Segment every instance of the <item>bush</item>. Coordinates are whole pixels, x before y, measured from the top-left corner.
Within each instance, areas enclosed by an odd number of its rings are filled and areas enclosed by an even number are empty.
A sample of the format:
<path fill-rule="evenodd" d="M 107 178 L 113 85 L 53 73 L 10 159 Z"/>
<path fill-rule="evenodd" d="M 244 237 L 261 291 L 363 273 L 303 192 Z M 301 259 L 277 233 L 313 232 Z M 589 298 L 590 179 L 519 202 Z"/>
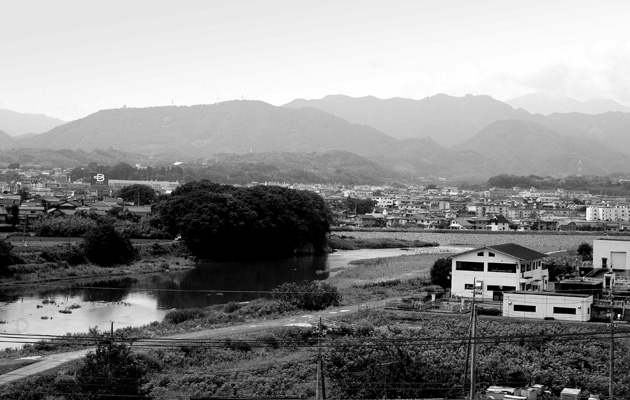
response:
<path fill-rule="evenodd" d="M 58 246 L 48 247 L 41 251 L 42 258 L 46 261 L 51 262 L 55 262 L 64 261 L 71 265 L 78 265 L 86 262 L 87 260 L 85 254 L 83 250 L 80 246 L 74 245 L 62 245 Z"/>
<path fill-rule="evenodd" d="M 498 316 L 502 315 L 502 311 L 500 309 L 492 308 L 485 308 L 481 307 L 477 309 L 477 311 L 478 315 L 497 316 Z"/>
<path fill-rule="evenodd" d="M 236 311 L 239 309 L 239 305 L 235 302 L 232 301 L 225 304 L 224 308 L 224 312 L 227 313 L 231 313 Z"/>
<path fill-rule="evenodd" d="M 317 283 L 313 281 L 305 281 L 300 285 L 293 283 L 285 283 L 279 286 L 272 291 L 272 298 L 292 305 L 300 309 L 309 310 L 321 310 L 332 306 L 336 306 L 340 305 L 341 295 L 336 287 L 324 282 Z"/>
<path fill-rule="evenodd" d="M 109 266 L 117 264 L 129 264 L 135 257 L 135 250 L 129 238 L 119 233 L 112 224 L 102 220 L 97 226 L 89 230 L 84 237 L 84 241 L 82 245 L 86 256 L 91 262 L 103 266 Z"/>
<path fill-rule="evenodd" d="M 165 317 L 165 321 L 169 323 L 175 324 L 179 324 L 186 321 L 196 319 L 205 316 L 204 310 L 197 308 L 192 309 L 186 309 L 174 310 L 167 313 Z"/>

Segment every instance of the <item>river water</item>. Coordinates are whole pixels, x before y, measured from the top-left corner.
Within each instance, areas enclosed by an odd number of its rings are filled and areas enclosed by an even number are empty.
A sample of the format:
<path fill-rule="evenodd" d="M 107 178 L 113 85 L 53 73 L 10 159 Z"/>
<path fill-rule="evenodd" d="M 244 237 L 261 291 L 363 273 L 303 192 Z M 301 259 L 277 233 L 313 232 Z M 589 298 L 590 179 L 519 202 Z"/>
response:
<path fill-rule="evenodd" d="M 51 335 L 63 335 L 69 332 L 86 332 L 89 328 L 97 326 L 100 331 L 109 330 L 113 321 L 114 329 L 148 324 L 154 321 L 161 321 L 169 310 L 247 301 L 268 295 L 268 291 L 285 282 L 301 282 L 305 280 L 324 280 L 328 278 L 331 270 L 346 268 L 351 260 L 395 256 L 417 252 L 437 252 L 445 249 L 432 247 L 420 249 L 391 249 L 340 251 L 328 255 L 300 257 L 280 260 L 239 263 L 205 263 L 186 271 L 176 271 L 94 281 L 79 281 L 68 284 L 53 283 L 43 284 L 34 287 L 2 288 L 0 292 L 0 349 L 17 346 L 19 342 L 28 341 L 28 335 L 38 334 Z M 19 338 L 6 338 L 8 334 L 26 335 Z"/>
<path fill-rule="evenodd" d="M 101 331 L 110 329 L 112 321 L 115 329 L 131 326 L 145 325 L 155 321 L 161 321 L 169 310 L 223 304 L 231 301 L 242 302 L 265 296 L 267 292 L 284 282 L 301 282 L 305 280 L 325 280 L 330 276 L 330 272 L 345 268 L 351 260 L 396 256 L 412 252 L 416 253 L 452 251 L 456 248 L 480 247 L 484 245 L 513 242 L 545 252 L 576 248 L 582 242 L 592 242 L 593 236 L 577 235 L 493 234 L 477 233 L 473 234 L 418 232 L 337 232 L 337 234 L 360 238 L 387 237 L 410 240 L 418 240 L 440 243 L 440 247 L 412 249 L 389 249 L 342 251 L 323 256 L 296 257 L 290 259 L 244 263 L 215 263 L 201 264 L 192 270 L 168 272 L 106 280 L 75 282 L 71 284 L 50 283 L 32 287 L 0 288 L 0 348 L 14 347 L 22 340 L 8 339 L 2 335 L 11 334 L 30 334 L 63 335 L 69 332 L 85 332 L 95 325 Z M 70 313 L 59 313 L 73 306 Z"/>

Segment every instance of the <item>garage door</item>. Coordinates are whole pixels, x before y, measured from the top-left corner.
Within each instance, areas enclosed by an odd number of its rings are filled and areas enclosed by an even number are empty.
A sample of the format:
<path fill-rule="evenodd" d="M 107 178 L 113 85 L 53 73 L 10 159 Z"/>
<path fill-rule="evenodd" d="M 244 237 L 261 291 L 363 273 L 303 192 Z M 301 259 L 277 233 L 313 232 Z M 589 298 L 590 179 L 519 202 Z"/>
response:
<path fill-rule="evenodd" d="M 611 264 L 613 269 L 626 269 L 626 252 L 611 252 Z"/>

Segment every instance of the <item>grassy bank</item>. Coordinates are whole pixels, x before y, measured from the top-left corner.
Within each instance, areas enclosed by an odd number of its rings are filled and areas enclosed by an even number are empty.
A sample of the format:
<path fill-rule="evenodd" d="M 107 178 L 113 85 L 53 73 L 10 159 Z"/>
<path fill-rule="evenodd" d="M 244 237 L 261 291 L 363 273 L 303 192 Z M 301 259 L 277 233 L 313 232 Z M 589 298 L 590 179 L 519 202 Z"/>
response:
<path fill-rule="evenodd" d="M 135 244 L 136 261 L 130 264 L 107 267 L 103 267 L 87 262 L 81 254 L 81 250 L 78 246 L 71 244 L 59 244 L 52 246 L 38 248 L 33 246 L 27 247 L 29 251 L 18 252 L 22 263 L 7 266 L 8 273 L 0 276 L 0 287 L 18 284 L 34 284 L 44 282 L 90 278 L 112 277 L 124 275 L 151 273 L 168 270 L 189 269 L 194 267 L 195 262 L 183 243 L 174 242 L 158 243 Z"/>
<path fill-rule="evenodd" d="M 427 242 L 416 240 L 407 240 L 395 238 L 356 238 L 352 236 L 338 235 L 330 235 L 328 241 L 331 248 L 337 250 L 379 249 L 392 248 L 413 248 L 437 246 L 439 245 L 437 243 Z"/>

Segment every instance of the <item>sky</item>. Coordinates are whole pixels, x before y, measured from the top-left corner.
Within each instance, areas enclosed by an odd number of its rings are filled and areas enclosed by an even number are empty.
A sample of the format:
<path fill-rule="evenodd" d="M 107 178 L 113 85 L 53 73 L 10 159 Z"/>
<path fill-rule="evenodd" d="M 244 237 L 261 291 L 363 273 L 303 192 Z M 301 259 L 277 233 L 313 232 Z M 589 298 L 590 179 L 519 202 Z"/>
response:
<path fill-rule="evenodd" d="M 608 98 L 630 106 L 630 3 L 626 0 L 583 1 L 537 0 L 518 1 L 464 0 L 311 0 L 119 0 L 97 1 L 73 0 L 25 0 L 4 2 L 0 16 L 0 108 L 29 113 L 40 113 L 65 120 L 81 118 L 105 108 L 206 104 L 243 98 L 281 105 L 297 98 L 316 99 L 332 94 L 420 99 L 443 92 L 455 96 L 487 94 L 502 101 L 537 91 L 582 100 Z"/>

